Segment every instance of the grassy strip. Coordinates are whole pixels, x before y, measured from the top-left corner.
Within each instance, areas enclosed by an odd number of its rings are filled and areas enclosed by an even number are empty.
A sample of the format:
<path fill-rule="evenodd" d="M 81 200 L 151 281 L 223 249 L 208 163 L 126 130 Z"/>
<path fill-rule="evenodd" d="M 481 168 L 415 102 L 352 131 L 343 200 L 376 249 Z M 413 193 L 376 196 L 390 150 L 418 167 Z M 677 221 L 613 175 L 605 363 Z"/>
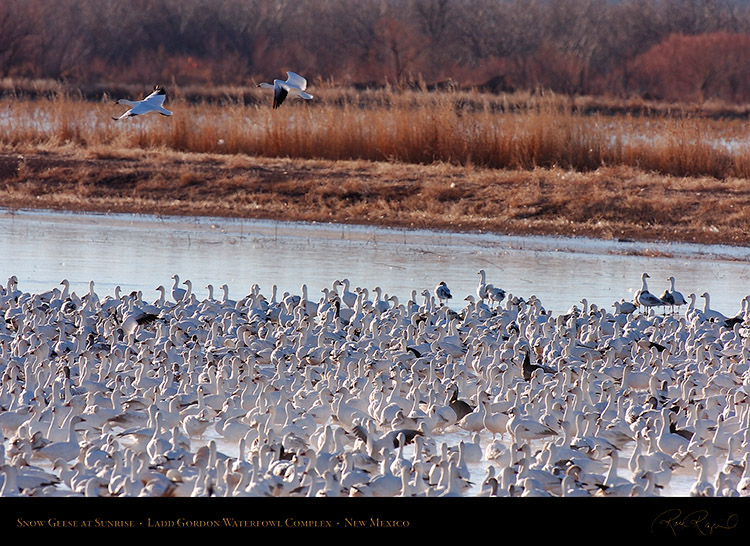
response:
<path fill-rule="evenodd" d="M 422 165 L 391 161 L 266 158 L 241 154 L 211 154 L 142 149 L 49 147 L 0 153 L 0 201 L 5 207 L 221 216 L 349 223 L 528 234 L 554 234 L 588 236 L 611 239 L 665 240 L 750 245 L 750 187 L 744 178 L 671 177 L 623 166 L 601 167 L 583 172 L 558 167 L 502 170 L 438 162 Z"/>
<path fill-rule="evenodd" d="M 750 245 L 749 153 L 744 125 L 734 117 L 720 119 L 683 112 L 678 115 L 592 114 L 586 103 L 552 95 L 521 94 L 502 96 L 457 91 L 436 93 L 382 90 L 359 92 L 323 88 L 310 103 L 291 99 L 276 111 L 270 108 L 270 96 L 257 92 L 257 100 L 238 99 L 193 103 L 178 95 L 166 105 L 176 113 L 170 118 L 151 115 L 116 123 L 111 118 L 125 110 L 111 101 L 91 102 L 60 94 L 34 100 L 21 97 L 0 99 L 0 202 L 3 206 L 253 217 L 526 233 L 553 233 L 647 240 L 672 240 Z"/>
<path fill-rule="evenodd" d="M 720 178 L 748 178 L 750 174 L 750 148 L 741 119 L 713 119 L 684 112 L 678 116 L 608 115 L 588 112 L 585 100 L 579 103 L 554 95 L 530 95 L 499 96 L 460 92 L 396 92 L 385 90 L 358 93 L 323 89 L 310 104 L 292 98 L 279 110 L 270 110 L 270 96 L 259 95 L 258 103 L 248 104 L 241 100 L 193 104 L 178 97 L 167 105 L 176 112 L 171 119 L 153 115 L 116 123 L 110 117 L 126 109 L 109 101 L 92 103 L 62 95 L 38 100 L 15 98 L 0 100 L 0 145 L 10 150 L 33 146 L 63 146 L 71 144 L 88 149 L 149 150 L 162 149 L 185 152 L 313 159 L 388 161 L 422 164 L 439 163 L 497 169 L 562 168 L 585 172 L 607 166 L 625 166 L 665 175 Z"/>

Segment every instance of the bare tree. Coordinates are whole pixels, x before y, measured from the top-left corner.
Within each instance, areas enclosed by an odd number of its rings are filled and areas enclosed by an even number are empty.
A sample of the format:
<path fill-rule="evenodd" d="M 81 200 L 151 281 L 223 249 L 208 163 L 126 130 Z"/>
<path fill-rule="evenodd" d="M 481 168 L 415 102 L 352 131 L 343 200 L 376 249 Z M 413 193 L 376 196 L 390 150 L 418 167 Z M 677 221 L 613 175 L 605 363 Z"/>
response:
<path fill-rule="evenodd" d="M 127 5 L 118 0 L 3 0 L 0 4 L 0 76 L 13 75 L 61 79 L 80 84 L 95 82 L 147 83 L 159 79 L 220 84 L 283 76 L 284 70 L 300 71 L 311 77 L 346 83 L 380 84 L 417 75 L 433 82 L 448 78 L 471 84 L 493 81 L 493 89 L 548 87 L 566 93 L 625 93 L 644 90 L 645 80 L 633 81 L 634 60 L 673 35 L 700 36 L 725 32 L 738 36 L 750 33 L 750 4 L 743 0 L 476 0 L 211 0 L 131 0 Z M 725 94 L 742 95 L 740 77 Z M 703 82 L 706 93 L 713 93 L 710 81 Z"/>
<path fill-rule="evenodd" d="M 29 59 L 27 54 L 37 22 L 26 16 L 22 8 L 23 0 L 8 0 L 0 3 L 0 76 L 5 77 L 10 75 L 13 68 L 22 66 Z"/>

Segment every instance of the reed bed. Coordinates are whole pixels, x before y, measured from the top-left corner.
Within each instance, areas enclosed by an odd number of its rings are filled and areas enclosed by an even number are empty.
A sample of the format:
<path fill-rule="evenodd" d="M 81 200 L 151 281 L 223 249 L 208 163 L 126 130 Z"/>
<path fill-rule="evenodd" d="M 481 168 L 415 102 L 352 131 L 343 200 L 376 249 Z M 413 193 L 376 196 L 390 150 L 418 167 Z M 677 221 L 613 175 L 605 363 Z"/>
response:
<path fill-rule="evenodd" d="M 389 161 L 417 164 L 443 163 L 497 169 L 562 168 L 585 172 L 604 166 L 627 166 L 667 175 L 747 178 L 750 173 L 750 151 L 745 126 L 739 119 L 714 119 L 692 114 L 644 116 L 640 115 L 591 113 L 568 98 L 547 94 L 503 96 L 458 91 L 438 92 L 381 90 L 356 93 L 323 88 L 311 103 L 291 99 L 276 111 L 270 108 L 270 95 L 232 98 L 230 92 L 223 101 L 193 103 L 178 95 L 166 105 L 176 113 L 170 118 L 153 115 L 117 122 L 111 117 L 126 110 L 108 98 L 97 103 L 63 94 L 33 100 L 21 97 L 0 100 L 0 144 L 8 150 L 26 146 L 75 146 L 93 150 L 164 149 L 187 152 L 309 159 Z"/>

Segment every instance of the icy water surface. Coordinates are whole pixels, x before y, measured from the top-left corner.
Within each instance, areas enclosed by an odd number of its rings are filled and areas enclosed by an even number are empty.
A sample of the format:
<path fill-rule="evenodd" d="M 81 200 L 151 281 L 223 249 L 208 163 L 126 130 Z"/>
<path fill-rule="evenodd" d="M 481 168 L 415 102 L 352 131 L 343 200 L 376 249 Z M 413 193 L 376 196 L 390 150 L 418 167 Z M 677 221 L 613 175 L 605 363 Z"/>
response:
<path fill-rule="evenodd" d="M 310 299 L 318 299 L 321 291 L 338 279 L 349 278 L 353 287 L 366 287 L 375 298 L 375 286 L 403 301 L 427 288 L 431 292 L 437 283 L 445 280 L 454 295 L 449 305 L 457 309 L 465 305 L 464 297 L 476 292 L 479 268 L 486 270 L 488 281 L 519 297 L 537 296 L 549 311 L 560 313 L 584 300 L 608 308 L 618 299 L 631 299 L 643 272 L 649 272 L 651 291 L 660 294 L 667 286 L 666 277 L 675 275 L 678 287 L 684 294 L 709 292 L 711 307 L 731 316 L 740 310 L 741 300 L 748 292 L 750 272 L 750 248 L 672 244 L 653 244 L 550 237 L 513 237 L 349 226 L 203 218 L 162 218 L 147 216 L 1 211 L 0 216 L 0 282 L 16 274 L 21 290 L 40 293 L 56 286 L 64 278 L 71 282 L 71 290 L 84 294 L 93 280 L 99 297 L 112 293 L 118 284 L 124 292 L 142 290 L 145 301 L 157 299 L 157 286 L 171 287 L 173 273 L 192 281 L 195 294 L 202 299 L 210 282 L 220 297 L 220 286 L 227 283 L 231 298 L 240 299 L 257 283 L 268 297 L 276 284 L 279 296 L 286 292 L 299 294 L 304 282 Z M 685 495 L 696 478 L 691 469 L 683 476 L 675 475 L 665 495 Z M 478 463 L 475 468 L 477 491 L 487 463 Z M 472 437 L 460 430 L 447 440 L 453 444 Z M 235 456 L 236 446 L 220 445 L 228 455 Z M 626 465 L 629 453 L 622 453 L 621 463 Z"/>
<path fill-rule="evenodd" d="M 462 308 L 465 296 L 476 292 L 479 268 L 487 271 L 487 281 L 519 297 L 538 296 L 547 310 L 558 313 L 586 301 L 610 309 L 614 300 L 631 299 L 643 272 L 649 272 L 649 289 L 658 295 L 668 286 L 666 277 L 675 275 L 678 289 L 686 295 L 694 292 L 703 307 L 702 292 L 710 293 L 710 306 L 730 316 L 739 311 L 741 299 L 750 292 L 750 248 L 675 244 L 659 244 L 545 237 L 511 237 L 483 234 L 458 234 L 325 224 L 311 224 L 207 218 L 163 218 L 133 215 L 107 215 L 0 211 L 0 256 L 0 279 L 15 274 L 23 291 L 45 291 L 67 278 L 77 293 L 86 292 L 92 279 L 99 295 L 111 294 L 117 284 L 125 291 L 142 290 L 145 299 L 157 298 L 157 285 L 171 286 L 172 274 L 191 280 L 197 297 L 206 296 L 205 285 L 229 285 L 230 297 L 244 297 L 256 282 L 267 296 L 275 283 L 281 293 L 300 293 L 302 283 L 306 284 L 310 299 L 319 299 L 321 288 L 330 287 L 335 279 L 350 278 L 351 284 L 373 290 L 375 286 L 405 301 L 413 291 L 432 290 L 439 281 L 446 281 L 454 296 L 451 307 Z"/>

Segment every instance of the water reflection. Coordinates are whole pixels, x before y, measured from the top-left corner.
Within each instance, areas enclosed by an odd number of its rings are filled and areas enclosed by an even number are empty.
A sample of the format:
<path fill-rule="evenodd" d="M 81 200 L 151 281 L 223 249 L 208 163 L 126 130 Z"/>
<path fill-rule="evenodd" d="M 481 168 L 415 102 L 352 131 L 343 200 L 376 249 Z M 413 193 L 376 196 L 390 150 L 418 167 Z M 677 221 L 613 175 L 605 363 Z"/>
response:
<path fill-rule="evenodd" d="M 558 238 L 530 238 L 342 226 L 198 218 L 160 218 L 131 215 L 108 215 L 2 211 L 0 215 L 3 236 L 0 240 L 0 280 L 17 274 L 22 291 L 46 291 L 67 277 L 74 291 L 85 292 L 92 279 L 100 296 L 112 292 L 117 284 L 125 291 L 142 290 L 147 298 L 156 298 L 156 286 L 170 283 L 173 273 L 191 279 L 200 298 L 209 282 L 218 287 L 226 282 L 233 297 L 243 297 L 256 282 L 268 296 L 274 283 L 282 291 L 299 293 L 302 282 L 306 283 L 311 296 L 337 279 L 348 277 L 354 286 L 379 287 L 405 301 L 413 290 L 431 289 L 441 280 L 446 280 L 454 293 L 453 308 L 464 306 L 463 296 L 475 293 L 480 268 L 486 269 L 489 281 L 519 296 L 537 295 L 552 312 L 561 312 L 584 299 L 604 307 L 621 298 L 630 299 L 643 271 L 649 271 L 652 291 L 659 293 L 667 286 L 666 276 L 675 275 L 678 287 L 683 293 L 710 291 L 712 306 L 727 314 L 735 314 L 747 289 L 750 272 L 750 249 L 671 244 L 659 245 Z M 674 477 L 665 495 L 684 495 L 696 478 L 688 469 Z M 459 439 L 470 440 L 468 433 L 460 430 L 448 438 L 455 445 Z M 486 462 L 471 470 L 477 477 L 476 495 Z M 220 445 L 221 449 L 233 457 L 238 446 Z M 631 453 L 623 452 L 620 464 L 625 464 Z"/>
<path fill-rule="evenodd" d="M 0 254 L 5 257 L 0 268 L 2 279 L 15 273 L 24 291 L 45 291 L 67 277 L 73 290 L 84 293 L 92 279 L 100 296 L 112 292 L 117 284 L 125 291 L 142 290 L 146 298 L 157 298 L 156 286 L 170 284 L 173 273 L 192 281 L 197 297 L 206 296 L 205 285 L 229 285 L 230 296 L 242 297 L 255 282 L 267 296 L 275 283 L 280 292 L 299 293 L 304 282 L 312 299 L 335 280 L 348 277 L 354 286 L 381 287 L 384 292 L 405 299 L 445 279 L 454 294 L 453 308 L 463 307 L 465 295 L 475 293 L 480 268 L 486 269 L 488 281 L 520 297 L 538 296 L 547 309 L 561 313 L 585 297 L 590 303 L 610 307 L 613 301 L 631 298 L 643 271 L 650 272 L 650 291 L 662 293 L 671 274 L 677 278 L 677 288 L 685 294 L 710 292 L 712 307 L 730 315 L 738 312 L 750 278 L 750 248 L 669 244 L 664 245 L 542 237 L 510 237 L 482 234 L 460 234 L 349 226 L 203 218 L 162 218 L 134 215 L 109 215 L 3 211 L 0 215 Z"/>

